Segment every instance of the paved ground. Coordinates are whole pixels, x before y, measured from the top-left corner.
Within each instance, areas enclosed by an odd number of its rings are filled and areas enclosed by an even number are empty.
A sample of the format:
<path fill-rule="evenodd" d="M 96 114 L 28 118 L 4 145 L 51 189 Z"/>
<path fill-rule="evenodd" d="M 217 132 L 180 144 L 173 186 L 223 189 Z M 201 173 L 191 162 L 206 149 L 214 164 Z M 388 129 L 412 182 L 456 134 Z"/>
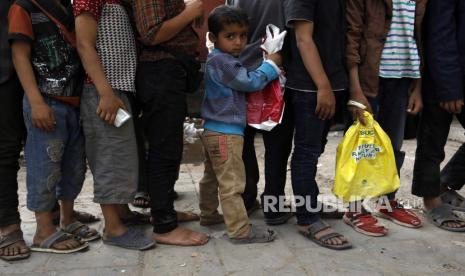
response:
<path fill-rule="evenodd" d="M 465 275 L 465 234 L 457 234 L 441 231 L 427 223 L 421 230 L 405 229 L 383 220 L 390 230 L 389 236 L 381 238 L 370 238 L 357 233 L 341 222 L 336 220 L 328 221 L 334 228 L 348 236 L 356 248 L 343 252 L 336 252 L 322 248 L 305 239 L 297 233 L 292 219 L 288 224 L 274 228 L 278 233 L 279 237 L 274 243 L 262 245 L 232 245 L 221 238 L 224 230 L 222 226 L 210 229 L 199 226 L 198 223 L 188 223 L 189 227 L 212 234 L 213 238 L 205 247 L 177 247 L 160 245 L 152 251 L 142 252 L 129 251 L 103 245 L 100 241 L 92 243 L 89 251 L 65 256 L 34 253 L 30 259 L 12 264 L 0 261 L 0 275 L 24 274 L 31 275 L 156 275 L 318 275 L 326 274 L 335 275 L 355 274 L 360 275 L 431 275 L 436 274 Z M 203 166 L 199 164 L 182 165 L 180 178 L 176 186 L 181 198 L 175 203 L 179 209 L 198 211 L 198 184 L 203 172 Z M 322 194 L 330 195 L 334 170 L 335 149 L 341 138 L 341 134 L 331 133 L 328 145 L 319 165 L 318 178 Z M 399 198 L 413 206 L 419 208 L 421 201 L 409 194 L 416 141 L 406 141 L 404 148 L 407 154 L 401 178 L 403 184 L 399 193 Z M 33 215 L 25 208 L 25 176 L 23 168 L 20 173 L 20 205 L 26 239 L 30 244 L 34 229 Z M 92 202 L 92 176 L 88 174 L 84 189 L 76 204 L 78 209 L 101 215 L 98 206 Z M 447 159 L 464 140 L 463 130 L 458 125 L 451 131 L 450 140 L 447 146 Z M 259 211 L 251 217 L 253 223 L 261 224 L 263 218 Z M 257 148 L 259 159 L 263 160 L 263 148 L 257 138 Z M 263 190 L 263 174 L 259 187 Z M 291 189 L 289 184 L 286 192 L 291 195 Z M 101 223 L 93 225 L 101 230 Z"/>

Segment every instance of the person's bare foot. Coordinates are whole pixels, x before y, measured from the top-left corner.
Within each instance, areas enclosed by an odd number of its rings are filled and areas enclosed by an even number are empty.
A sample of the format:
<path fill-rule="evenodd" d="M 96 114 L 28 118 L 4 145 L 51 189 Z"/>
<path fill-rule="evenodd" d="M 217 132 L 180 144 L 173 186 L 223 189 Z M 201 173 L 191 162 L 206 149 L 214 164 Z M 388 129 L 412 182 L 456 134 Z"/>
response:
<path fill-rule="evenodd" d="M 25 240 L 20 240 L 10 245 L 3 248 L 0 248 L 0 256 L 4 256 L 9 257 L 27 254 L 31 251 L 30 250 L 24 241 Z M 18 224 L 12 224 L 14 225 L 9 225 L 4 227 L 0 227 L 0 237 L 4 236 L 8 236 L 10 234 L 15 231 L 21 230 L 20 225 Z"/>
<path fill-rule="evenodd" d="M 68 239 L 63 241 L 54 243 L 51 247 L 54 249 L 59 250 L 69 250 L 77 248 L 84 244 L 85 243 L 76 239 Z M 48 228 L 50 229 L 40 229 L 42 230 L 37 229 L 35 234 L 33 238 L 33 245 L 38 246 L 49 237 L 55 233 L 57 231 L 53 228 Z"/>
<path fill-rule="evenodd" d="M 424 206 L 424 210 L 428 212 L 437 207 L 441 206 L 443 203 L 440 197 L 432 197 L 430 198 L 423 198 Z M 447 227 L 454 228 L 460 228 L 465 227 L 465 223 L 461 222 L 444 222 L 443 225 Z"/>
<path fill-rule="evenodd" d="M 329 245 L 341 245 L 348 242 L 347 241 L 346 237 L 341 235 L 341 236 L 336 237 L 328 239 L 328 240 L 324 242 Z M 316 233 L 315 236 L 316 239 L 319 240 L 323 237 L 329 234 L 331 234 L 335 232 L 332 228 L 328 228 L 326 229 L 325 229 Z M 297 225 L 298 230 L 304 232 L 308 231 L 308 227 L 310 226 L 305 226 Z"/>
<path fill-rule="evenodd" d="M 206 244 L 209 240 L 209 236 L 205 234 L 181 227 L 177 227 L 177 228 L 167 233 L 161 234 L 153 233 L 153 240 L 160 244 L 164 244 L 184 246 L 200 246 Z"/>
<path fill-rule="evenodd" d="M 190 212 L 176 211 L 177 215 L 177 218 L 178 222 L 183 222 L 196 221 L 200 220 L 200 216 L 192 212 Z"/>

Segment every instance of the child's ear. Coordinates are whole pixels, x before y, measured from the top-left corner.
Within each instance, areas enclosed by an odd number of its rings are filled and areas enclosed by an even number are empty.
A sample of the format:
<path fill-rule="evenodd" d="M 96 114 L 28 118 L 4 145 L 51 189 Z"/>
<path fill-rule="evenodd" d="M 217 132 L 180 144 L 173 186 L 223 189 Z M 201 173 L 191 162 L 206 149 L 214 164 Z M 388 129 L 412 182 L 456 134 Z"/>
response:
<path fill-rule="evenodd" d="M 209 32 L 208 34 L 208 38 L 212 43 L 216 43 L 217 39 L 215 35 L 213 33 Z"/>

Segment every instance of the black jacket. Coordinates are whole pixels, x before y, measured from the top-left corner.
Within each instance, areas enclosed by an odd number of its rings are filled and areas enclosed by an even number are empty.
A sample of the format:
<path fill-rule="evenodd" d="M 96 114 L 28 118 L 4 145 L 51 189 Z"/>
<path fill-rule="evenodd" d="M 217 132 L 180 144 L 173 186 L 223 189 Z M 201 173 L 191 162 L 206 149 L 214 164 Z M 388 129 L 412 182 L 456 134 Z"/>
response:
<path fill-rule="evenodd" d="M 465 0 L 429 0 L 426 13 L 425 40 L 425 51 L 426 59 L 423 90 L 425 102 L 438 102 L 459 100 L 464 99 L 465 87 Z"/>

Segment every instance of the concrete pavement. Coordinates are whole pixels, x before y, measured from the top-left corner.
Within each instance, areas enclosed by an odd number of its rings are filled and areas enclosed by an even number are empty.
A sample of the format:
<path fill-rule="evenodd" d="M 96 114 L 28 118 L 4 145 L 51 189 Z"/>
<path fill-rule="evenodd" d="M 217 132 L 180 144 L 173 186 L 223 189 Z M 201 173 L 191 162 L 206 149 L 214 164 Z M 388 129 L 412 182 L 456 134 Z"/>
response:
<path fill-rule="evenodd" d="M 285 225 L 273 227 L 278 233 L 278 238 L 274 243 L 257 245 L 233 245 L 222 238 L 224 226 L 209 228 L 202 227 L 196 222 L 185 224 L 189 227 L 209 233 L 213 237 L 207 245 L 200 247 L 178 247 L 159 245 L 153 250 L 144 252 L 130 251 L 104 245 L 99 241 L 91 243 L 89 251 L 68 255 L 33 253 L 30 259 L 13 263 L 0 261 L 0 275 L 13 275 L 17 274 L 34 275 L 173 275 L 320 275 L 434 275 L 438 274 L 465 275 L 465 234 L 444 232 L 427 223 L 419 230 L 406 229 L 386 221 L 382 221 L 390 230 L 389 235 L 381 238 L 368 237 L 357 233 L 339 220 L 327 220 L 333 227 L 348 237 L 355 249 L 341 252 L 325 249 L 307 240 L 296 232 L 294 218 Z M 198 183 L 203 173 L 203 164 L 182 164 L 180 178 L 175 187 L 181 197 L 175 204 L 178 209 L 185 210 L 198 211 Z M 341 133 L 331 133 L 326 150 L 320 161 L 318 168 L 318 180 L 322 194 L 330 196 L 335 164 L 335 149 L 341 138 Z M 410 189 L 416 140 L 405 141 L 406 160 L 401 175 L 402 186 L 397 197 L 416 208 L 420 208 L 421 201 L 410 194 Z M 23 167 L 19 174 L 20 188 L 20 207 L 26 241 L 31 242 L 35 227 L 33 215 L 25 208 L 25 173 Z M 87 211 L 101 216 L 100 209 L 92 201 L 92 180 L 89 172 L 83 190 L 76 203 L 77 209 Z M 456 124 L 451 132 L 451 137 L 446 149 L 448 159 L 464 139 L 463 130 Z M 259 137 L 256 138 L 257 153 L 262 169 L 264 151 Z M 263 217 L 259 211 L 251 216 L 252 223 L 261 224 Z M 289 177 L 286 193 L 290 195 L 292 190 Z M 101 222 L 92 225 L 102 231 Z M 263 190 L 263 170 L 259 190 Z M 151 228 L 145 227 L 146 231 L 150 233 Z"/>

